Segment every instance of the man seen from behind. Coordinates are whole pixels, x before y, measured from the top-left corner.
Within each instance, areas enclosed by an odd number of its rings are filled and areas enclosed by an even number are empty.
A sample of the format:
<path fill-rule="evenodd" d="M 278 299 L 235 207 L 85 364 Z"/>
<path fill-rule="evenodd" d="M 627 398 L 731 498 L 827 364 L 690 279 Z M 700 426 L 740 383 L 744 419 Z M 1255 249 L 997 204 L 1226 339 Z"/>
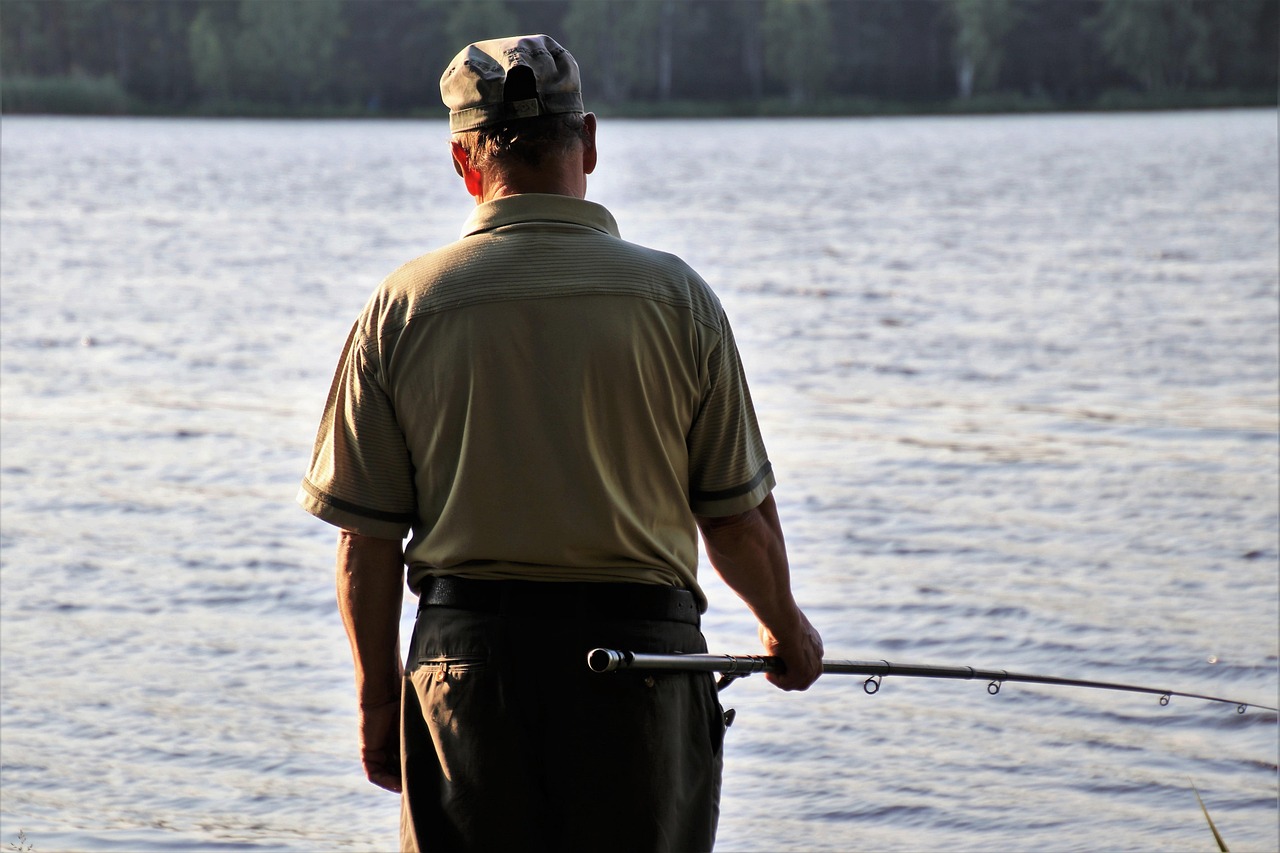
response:
<path fill-rule="evenodd" d="M 712 566 L 758 618 L 764 651 L 783 658 L 787 672 L 767 677 L 784 690 L 805 690 L 821 673 L 822 640 L 794 601 L 769 464 L 728 320 L 709 286 L 679 258 L 623 241 L 611 213 L 584 198 L 597 159 L 595 115 L 584 112 L 577 64 L 557 42 L 541 34 L 474 43 L 459 53 L 442 76 L 440 92 L 450 112 L 452 162 L 477 205 L 457 242 L 408 262 L 380 284 L 354 325 L 335 375 L 299 501 L 306 510 L 341 529 L 337 559 L 338 601 L 354 655 L 363 765 L 370 781 L 401 794 L 401 845 L 408 851 L 692 851 L 712 849 L 718 814 L 724 720 L 710 674 L 590 673 L 584 661 L 594 646 L 657 653 L 706 652 L 699 624 L 707 603 L 696 577 L 700 528 Z M 419 599 L 415 631 L 402 664 L 397 634 L 406 582 Z"/>

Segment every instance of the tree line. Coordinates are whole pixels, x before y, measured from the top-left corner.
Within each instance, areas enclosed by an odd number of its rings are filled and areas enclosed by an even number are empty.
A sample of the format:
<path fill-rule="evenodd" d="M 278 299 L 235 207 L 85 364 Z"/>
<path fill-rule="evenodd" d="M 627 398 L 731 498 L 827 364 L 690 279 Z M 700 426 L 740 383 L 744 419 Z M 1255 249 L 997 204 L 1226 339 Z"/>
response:
<path fill-rule="evenodd" d="M 588 107 L 605 112 L 662 115 L 886 112 L 950 109 L 1035 109 L 1276 103 L 1280 0 L 671 0 L 0 0 L 0 92 L 5 112 L 124 112 L 166 114 L 311 114 L 442 115 L 436 82 L 449 59 L 467 42 L 507 34 L 544 31 L 561 41 L 580 61 Z"/>

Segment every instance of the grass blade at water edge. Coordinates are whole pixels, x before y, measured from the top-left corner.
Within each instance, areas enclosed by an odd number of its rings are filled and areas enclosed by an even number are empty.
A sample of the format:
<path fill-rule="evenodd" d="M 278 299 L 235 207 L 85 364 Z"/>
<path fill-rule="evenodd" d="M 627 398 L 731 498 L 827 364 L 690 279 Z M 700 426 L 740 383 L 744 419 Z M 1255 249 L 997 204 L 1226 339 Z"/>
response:
<path fill-rule="evenodd" d="M 1197 799 L 1207 822 L 1217 843 L 1220 853 L 1229 853 L 1229 850 L 1211 818 L 1194 782 L 1189 779 Z"/>

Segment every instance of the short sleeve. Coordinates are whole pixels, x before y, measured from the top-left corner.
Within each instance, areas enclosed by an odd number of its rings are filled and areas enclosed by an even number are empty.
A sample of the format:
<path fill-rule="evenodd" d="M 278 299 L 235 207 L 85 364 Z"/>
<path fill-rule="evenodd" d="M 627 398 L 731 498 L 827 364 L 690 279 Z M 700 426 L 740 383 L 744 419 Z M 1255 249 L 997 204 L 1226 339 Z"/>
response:
<path fill-rule="evenodd" d="M 334 377 L 315 443 L 309 468 L 296 499 L 306 511 L 331 524 L 359 534 L 385 539 L 403 539 L 412 527 L 416 514 L 413 464 L 406 443 L 373 359 L 363 345 L 359 322 L 349 336 Z"/>
<path fill-rule="evenodd" d="M 748 511 L 759 505 L 775 486 L 775 480 L 759 429 L 742 364 L 728 320 L 720 313 L 720 331 L 708 359 L 704 396 L 687 439 L 690 462 L 690 505 L 695 514 L 710 517 L 730 515 Z"/>

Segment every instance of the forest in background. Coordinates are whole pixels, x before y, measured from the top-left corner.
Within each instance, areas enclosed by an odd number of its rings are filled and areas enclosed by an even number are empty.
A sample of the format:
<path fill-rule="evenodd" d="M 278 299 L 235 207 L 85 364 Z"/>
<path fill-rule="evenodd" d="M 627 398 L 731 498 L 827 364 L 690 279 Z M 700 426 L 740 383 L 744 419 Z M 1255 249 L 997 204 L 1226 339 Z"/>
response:
<path fill-rule="evenodd" d="M 465 43 L 498 35 L 548 33 L 570 49 L 581 65 L 587 108 L 610 115 L 794 115 L 1271 105 L 1277 103 L 1279 0 L 0 0 L 0 110 L 6 113 L 82 113 L 155 115 L 444 116 L 436 84 L 447 62 Z"/>

